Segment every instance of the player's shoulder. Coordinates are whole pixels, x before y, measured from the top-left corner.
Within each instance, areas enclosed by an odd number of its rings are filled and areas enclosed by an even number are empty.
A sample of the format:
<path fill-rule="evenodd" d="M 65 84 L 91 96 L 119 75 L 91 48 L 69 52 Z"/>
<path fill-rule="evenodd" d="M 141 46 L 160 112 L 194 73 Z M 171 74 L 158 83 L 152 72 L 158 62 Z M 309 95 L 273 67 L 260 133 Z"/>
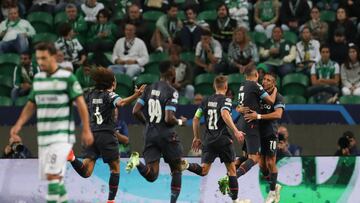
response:
<path fill-rule="evenodd" d="M 69 71 L 61 68 L 55 72 L 53 76 L 59 78 L 68 78 L 74 75 L 73 74 L 71 71 Z"/>
<path fill-rule="evenodd" d="M 276 101 L 283 102 L 284 102 L 284 96 L 282 95 L 278 92 L 277 91 L 276 100 Z"/>

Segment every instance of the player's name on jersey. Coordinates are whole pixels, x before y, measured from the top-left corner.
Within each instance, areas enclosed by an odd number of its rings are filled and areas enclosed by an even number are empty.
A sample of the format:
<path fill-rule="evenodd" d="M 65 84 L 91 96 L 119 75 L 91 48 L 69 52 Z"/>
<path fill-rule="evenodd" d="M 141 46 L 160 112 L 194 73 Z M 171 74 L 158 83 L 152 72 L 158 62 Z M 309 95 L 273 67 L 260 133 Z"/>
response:
<path fill-rule="evenodd" d="M 216 108 L 218 104 L 217 102 L 208 102 L 208 107 L 212 107 Z"/>
<path fill-rule="evenodd" d="M 151 95 L 158 96 L 160 96 L 160 91 L 158 90 L 152 90 L 151 93 Z"/>
<path fill-rule="evenodd" d="M 101 99 L 93 99 L 92 102 L 94 104 L 103 104 L 103 99 L 99 98 Z"/>

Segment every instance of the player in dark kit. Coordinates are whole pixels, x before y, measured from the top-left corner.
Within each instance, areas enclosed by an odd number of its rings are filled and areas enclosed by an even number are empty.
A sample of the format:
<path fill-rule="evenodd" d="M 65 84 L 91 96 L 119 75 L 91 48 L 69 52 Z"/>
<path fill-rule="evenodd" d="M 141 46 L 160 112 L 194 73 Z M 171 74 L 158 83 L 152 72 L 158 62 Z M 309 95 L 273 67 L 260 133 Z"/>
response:
<path fill-rule="evenodd" d="M 145 125 L 145 144 L 143 154 L 145 165 L 140 161 L 138 152 L 133 152 L 127 164 L 126 171 L 130 172 L 136 167 L 142 176 L 149 182 L 153 182 L 157 179 L 159 172 L 159 162 L 161 155 L 163 155 L 164 161 L 169 164 L 172 178 L 171 185 L 171 203 L 176 202 L 181 190 L 181 161 L 183 149 L 176 132 L 174 128 L 177 124 L 181 126 L 186 122 L 186 118 L 182 117 L 178 120 L 175 116 L 178 100 L 178 92 L 171 86 L 175 80 L 175 69 L 169 61 L 163 61 L 159 66 L 161 77 L 160 81 L 154 83 L 146 88 L 144 93 L 138 100 L 133 109 L 133 115 L 141 122 Z M 142 111 L 144 108 L 144 114 Z"/>
<path fill-rule="evenodd" d="M 281 119 L 283 112 L 285 109 L 284 99 L 280 93 L 276 93 L 275 103 L 272 105 L 268 105 L 262 99 L 260 112 L 252 111 L 244 116 L 247 122 L 251 122 L 261 118 L 259 121 L 261 141 L 261 156 L 259 164 L 261 170 L 264 176 L 268 180 L 270 187 L 270 191 L 266 199 L 265 203 L 278 203 L 280 200 L 280 195 L 281 185 L 276 184 L 277 180 L 278 171 L 276 165 L 276 152 L 278 140 L 277 133 L 277 120 Z M 264 76 L 262 83 L 265 90 L 270 94 L 274 91 L 276 84 L 276 75 L 270 74 L 269 73 Z"/>
<path fill-rule="evenodd" d="M 207 98 L 197 110 L 193 119 L 193 128 L 194 138 L 192 144 L 193 151 L 198 151 L 202 147 L 202 165 L 195 163 L 189 163 L 185 160 L 182 161 L 182 170 L 186 169 L 198 175 L 203 176 L 207 175 L 210 169 L 211 165 L 214 161 L 216 157 L 219 157 L 221 162 L 225 163 L 227 170 L 230 187 L 229 192 L 233 202 L 241 202 L 237 199 L 238 193 L 238 183 L 236 175 L 235 160 L 236 154 L 234 149 L 232 137 L 227 128 L 228 127 L 232 130 L 236 138 L 239 142 L 243 141 L 244 137 L 243 133 L 236 128 L 231 116 L 232 102 L 230 98 L 226 98 L 225 94 L 226 94 L 228 87 L 226 76 L 219 76 L 215 78 L 214 83 L 215 94 Z M 202 141 L 200 139 L 200 119 L 204 114 L 206 129 Z"/>
<path fill-rule="evenodd" d="M 145 88 L 145 84 L 139 88 L 135 90 L 135 92 L 132 96 L 122 99 L 114 91 L 116 88 L 116 83 L 114 74 L 110 70 L 103 68 L 97 68 L 91 75 L 93 80 L 95 81 L 95 88 L 88 93 L 85 97 L 87 103 L 90 116 L 90 126 L 94 136 L 94 145 L 84 149 L 84 159 L 81 161 L 75 158 L 73 151 L 69 154 L 68 159 L 75 170 L 79 175 L 85 178 L 91 176 L 97 159 L 101 156 L 104 162 L 105 163 L 109 164 L 110 169 L 109 190 L 108 203 L 113 203 L 118 189 L 120 170 L 119 143 L 114 130 L 115 126 L 114 119 L 114 110 L 115 108 L 124 106 L 136 100 L 143 92 Z"/>

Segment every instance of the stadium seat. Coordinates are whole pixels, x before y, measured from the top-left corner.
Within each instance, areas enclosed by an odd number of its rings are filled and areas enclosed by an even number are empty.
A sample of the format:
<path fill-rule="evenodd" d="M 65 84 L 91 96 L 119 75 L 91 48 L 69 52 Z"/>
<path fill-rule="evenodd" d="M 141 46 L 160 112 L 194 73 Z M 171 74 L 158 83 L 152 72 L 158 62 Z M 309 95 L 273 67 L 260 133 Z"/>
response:
<path fill-rule="evenodd" d="M 309 84 L 309 79 L 306 75 L 299 73 L 294 73 L 284 76 L 284 78 L 282 80 L 282 93 L 285 95 L 297 95 L 304 96 L 307 88 Z"/>
<path fill-rule="evenodd" d="M 59 25 L 66 22 L 67 20 L 67 16 L 65 12 L 60 12 L 56 14 L 54 20 L 54 24 L 57 29 L 58 26 Z"/>
<path fill-rule="evenodd" d="M 349 96 L 344 96 L 340 97 L 340 100 L 339 100 L 341 104 L 360 104 L 360 96 L 348 95 Z"/>
<path fill-rule="evenodd" d="M 180 11 L 177 13 L 177 17 L 183 21 L 186 19 L 186 15 L 184 11 Z"/>
<path fill-rule="evenodd" d="M 292 44 L 296 44 L 298 42 L 298 38 L 296 34 L 294 32 L 290 31 L 284 31 L 284 39 L 287 41 L 291 42 Z"/>
<path fill-rule="evenodd" d="M 15 102 L 15 106 L 23 106 L 27 103 L 28 99 L 28 97 L 26 96 L 21 97 L 17 98 Z"/>
<path fill-rule="evenodd" d="M 289 96 L 284 96 L 285 103 L 288 104 L 305 104 L 307 103 L 305 98 L 303 96 L 295 95 L 287 95 Z"/>
<path fill-rule="evenodd" d="M 215 0 L 208 0 L 204 2 L 204 6 L 203 10 L 214 10 L 214 12 L 217 8 L 222 2 L 223 1 Z"/>
<path fill-rule="evenodd" d="M 336 13 L 333 11 L 327 10 L 323 10 L 325 11 L 321 11 L 320 14 L 320 19 L 323 21 L 329 22 L 327 23 L 334 22 L 336 19 Z"/>
<path fill-rule="evenodd" d="M 115 75 L 116 79 L 117 85 L 115 92 L 118 94 L 122 97 L 126 97 L 131 95 L 133 91 L 134 88 L 132 79 L 127 75 L 125 74 L 117 74 Z"/>
<path fill-rule="evenodd" d="M 143 19 L 148 21 L 152 21 L 154 22 L 158 20 L 162 15 L 164 15 L 166 14 L 160 11 L 147 11 L 143 13 Z"/>
<path fill-rule="evenodd" d="M 212 21 L 216 20 L 217 16 L 217 14 L 215 10 L 206 10 L 204 11 L 199 13 L 198 18 L 199 20 Z"/>
<path fill-rule="evenodd" d="M 146 65 L 144 69 L 145 69 L 144 72 L 145 73 L 153 74 L 155 75 L 159 75 L 160 73 L 159 68 L 159 64 L 157 63 L 152 63 L 147 65 Z"/>
<path fill-rule="evenodd" d="M 163 53 L 153 53 L 149 55 L 149 61 L 148 63 L 149 65 L 153 63 L 157 63 L 168 59 L 169 55 L 167 53 L 161 52 Z"/>
<path fill-rule="evenodd" d="M 136 79 L 135 84 L 138 88 L 139 87 L 143 84 L 151 84 L 156 82 L 159 81 L 160 77 L 158 75 L 150 74 L 142 74 Z"/>
<path fill-rule="evenodd" d="M 6 54 L 0 54 L 0 75 L 8 76 L 9 77 L 13 77 L 14 67 L 20 63 L 20 58 L 18 54 L 8 53 Z"/>
<path fill-rule="evenodd" d="M 118 22 L 124 19 L 125 18 L 125 14 L 121 11 L 118 11 L 114 13 L 113 17 L 113 21 Z"/>
<path fill-rule="evenodd" d="M 180 54 L 180 59 L 184 61 L 194 63 L 195 59 L 195 53 L 193 52 L 184 52 Z"/>
<path fill-rule="evenodd" d="M 13 81 L 11 76 L 1 75 L 0 76 L 0 96 L 10 96 L 13 85 Z"/>
<path fill-rule="evenodd" d="M 55 42 L 57 40 L 57 36 L 55 34 L 49 33 L 40 33 L 33 36 L 32 40 L 32 44 L 35 45 L 40 42 Z"/>
<path fill-rule="evenodd" d="M 186 97 L 181 97 L 180 95 L 178 102 L 179 105 L 187 105 L 191 103 L 191 100 L 190 99 Z"/>
<path fill-rule="evenodd" d="M 241 84 L 245 79 L 244 75 L 239 73 L 235 73 L 237 74 L 232 74 L 228 75 L 228 84 L 229 88 L 232 92 L 234 95 L 238 94 L 239 88 Z"/>
<path fill-rule="evenodd" d="M 214 93 L 213 84 L 213 82 L 216 76 L 216 74 L 210 73 L 203 73 L 205 74 L 201 74 L 197 76 L 196 76 L 194 84 L 195 84 L 195 92 L 204 95 L 210 95 Z"/>
<path fill-rule="evenodd" d="M 256 44 L 256 45 L 260 45 L 264 44 L 267 40 L 266 34 L 261 32 L 253 32 L 252 37 L 253 35 L 253 39 Z"/>
<path fill-rule="evenodd" d="M 36 31 L 38 33 L 52 32 L 53 30 L 53 17 L 51 14 L 44 12 L 33 12 L 28 15 L 27 20 L 29 21 Z"/>
<path fill-rule="evenodd" d="M 10 97 L 0 96 L 0 106 L 12 106 L 12 101 Z"/>

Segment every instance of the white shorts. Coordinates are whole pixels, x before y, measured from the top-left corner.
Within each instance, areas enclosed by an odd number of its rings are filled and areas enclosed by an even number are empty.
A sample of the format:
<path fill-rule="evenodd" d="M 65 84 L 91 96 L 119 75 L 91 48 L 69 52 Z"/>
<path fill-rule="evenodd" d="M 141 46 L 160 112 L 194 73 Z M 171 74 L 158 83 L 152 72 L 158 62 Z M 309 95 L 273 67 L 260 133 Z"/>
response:
<path fill-rule="evenodd" d="M 73 144 L 67 143 L 55 143 L 48 146 L 43 147 L 39 147 L 38 156 L 39 154 L 39 171 L 40 179 L 43 180 L 47 180 L 47 174 L 64 176 L 65 174 L 66 169 L 67 157 L 69 153 L 72 148 Z"/>

